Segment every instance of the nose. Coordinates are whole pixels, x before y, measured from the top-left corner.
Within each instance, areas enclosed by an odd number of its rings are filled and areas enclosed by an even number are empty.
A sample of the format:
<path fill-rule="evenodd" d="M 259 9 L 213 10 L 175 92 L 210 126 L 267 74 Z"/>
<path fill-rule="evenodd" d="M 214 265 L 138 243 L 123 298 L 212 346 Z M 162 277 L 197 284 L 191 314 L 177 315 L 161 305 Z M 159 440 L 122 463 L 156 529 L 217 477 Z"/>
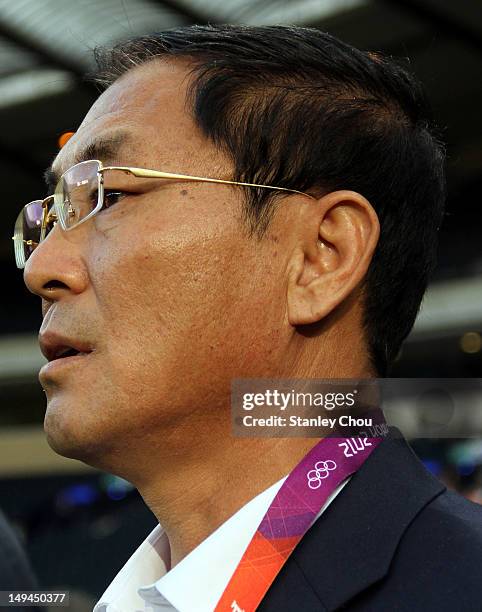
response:
<path fill-rule="evenodd" d="M 74 241 L 67 238 L 64 232 L 57 224 L 45 239 L 35 249 L 27 261 L 24 271 L 24 281 L 29 291 L 39 296 L 49 303 L 59 300 L 73 294 L 78 294 L 84 291 L 88 283 L 88 276 L 84 261 L 82 259 L 78 240 Z"/>

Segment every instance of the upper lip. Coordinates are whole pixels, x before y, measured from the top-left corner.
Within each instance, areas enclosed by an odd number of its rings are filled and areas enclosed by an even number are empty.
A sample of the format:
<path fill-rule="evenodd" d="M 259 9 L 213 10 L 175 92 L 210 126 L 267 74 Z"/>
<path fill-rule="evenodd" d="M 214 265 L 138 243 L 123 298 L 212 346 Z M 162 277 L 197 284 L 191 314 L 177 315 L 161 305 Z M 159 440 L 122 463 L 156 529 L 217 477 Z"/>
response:
<path fill-rule="evenodd" d="M 66 351 L 73 349 L 81 353 L 89 353 L 93 351 L 92 345 L 89 343 L 53 332 L 50 331 L 39 334 L 39 343 L 42 354 L 50 361 L 60 358 Z"/>

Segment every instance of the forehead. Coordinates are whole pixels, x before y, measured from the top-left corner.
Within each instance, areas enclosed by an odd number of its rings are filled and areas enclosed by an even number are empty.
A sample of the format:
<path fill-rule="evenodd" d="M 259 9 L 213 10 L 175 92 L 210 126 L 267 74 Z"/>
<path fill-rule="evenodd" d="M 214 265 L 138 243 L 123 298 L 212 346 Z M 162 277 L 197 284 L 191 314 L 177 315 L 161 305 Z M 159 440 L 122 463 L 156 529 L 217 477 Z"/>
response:
<path fill-rule="evenodd" d="M 100 159 L 105 162 L 136 166 L 163 165 L 160 169 L 189 172 L 207 165 L 206 160 L 219 155 L 212 144 L 208 142 L 194 122 L 186 102 L 186 95 L 190 80 L 190 67 L 184 63 L 156 59 L 144 65 L 130 70 L 105 91 L 92 106 L 75 134 L 59 153 L 52 167 L 56 174 L 60 174 L 78 161 L 85 158 L 85 152 L 95 148 L 96 143 L 110 143 L 114 145 L 103 149 L 109 150 L 109 159 Z"/>

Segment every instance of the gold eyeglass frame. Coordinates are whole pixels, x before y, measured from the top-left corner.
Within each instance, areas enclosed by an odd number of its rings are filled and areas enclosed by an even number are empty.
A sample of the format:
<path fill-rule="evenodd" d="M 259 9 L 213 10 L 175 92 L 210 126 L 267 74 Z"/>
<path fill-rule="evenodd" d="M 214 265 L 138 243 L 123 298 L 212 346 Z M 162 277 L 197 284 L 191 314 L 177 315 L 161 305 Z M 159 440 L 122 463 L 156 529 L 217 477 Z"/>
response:
<path fill-rule="evenodd" d="M 201 182 L 267 189 L 306 196 L 311 199 L 316 199 L 312 195 L 293 189 L 268 185 L 227 180 L 208 177 L 201 177 L 167 172 L 136 167 L 120 166 L 103 166 L 102 161 L 93 159 L 77 163 L 64 172 L 57 183 L 54 194 L 47 196 L 44 200 L 39 200 L 43 209 L 39 243 L 13 236 L 13 240 L 21 241 L 27 245 L 35 248 L 44 240 L 48 224 L 52 222 L 59 222 L 63 231 L 70 231 L 91 218 L 103 209 L 105 203 L 103 173 L 107 171 L 120 171 L 138 178 L 165 179 L 192 182 Z M 98 184 L 98 200 L 96 205 L 90 213 L 69 227 L 66 226 L 61 216 L 55 213 L 55 193 L 64 176 L 75 167 L 95 162 L 99 165 L 97 170 Z M 24 206 L 28 206 L 38 200 L 33 200 Z M 53 212 L 49 207 L 53 202 Z"/>

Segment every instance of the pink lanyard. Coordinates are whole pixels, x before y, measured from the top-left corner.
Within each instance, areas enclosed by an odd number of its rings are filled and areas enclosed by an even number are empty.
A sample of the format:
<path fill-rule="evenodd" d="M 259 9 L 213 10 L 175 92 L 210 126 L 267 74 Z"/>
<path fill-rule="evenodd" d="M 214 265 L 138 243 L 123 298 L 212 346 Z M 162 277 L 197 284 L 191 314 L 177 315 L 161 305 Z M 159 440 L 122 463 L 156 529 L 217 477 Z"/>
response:
<path fill-rule="evenodd" d="M 345 479 L 356 472 L 382 441 L 383 437 L 359 437 L 345 438 L 328 436 L 315 445 L 287 477 L 263 518 L 215 608 L 215 612 L 254 612 L 291 553 L 314 522 L 317 515 L 329 497 Z"/>

